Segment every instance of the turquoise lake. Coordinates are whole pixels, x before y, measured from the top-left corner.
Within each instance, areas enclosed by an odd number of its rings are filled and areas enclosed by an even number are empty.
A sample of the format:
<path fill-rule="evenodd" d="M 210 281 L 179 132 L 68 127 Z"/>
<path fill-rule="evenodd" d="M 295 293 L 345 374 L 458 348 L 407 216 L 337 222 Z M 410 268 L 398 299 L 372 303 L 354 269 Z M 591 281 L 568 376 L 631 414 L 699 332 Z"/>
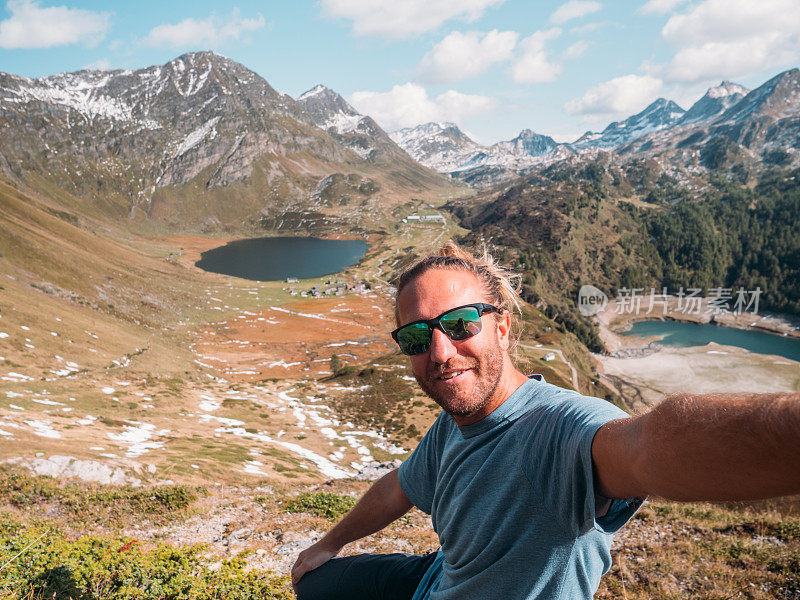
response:
<path fill-rule="evenodd" d="M 681 347 L 700 346 L 713 342 L 721 345 L 736 346 L 755 353 L 781 356 L 796 361 L 800 362 L 800 340 L 759 331 L 738 329 L 707 324 L 698 324 L 670 321 L 639 321 L 633 323 L 632 327 L 622 334 L 643 337 L 659 336 L 661 344 Z"/>

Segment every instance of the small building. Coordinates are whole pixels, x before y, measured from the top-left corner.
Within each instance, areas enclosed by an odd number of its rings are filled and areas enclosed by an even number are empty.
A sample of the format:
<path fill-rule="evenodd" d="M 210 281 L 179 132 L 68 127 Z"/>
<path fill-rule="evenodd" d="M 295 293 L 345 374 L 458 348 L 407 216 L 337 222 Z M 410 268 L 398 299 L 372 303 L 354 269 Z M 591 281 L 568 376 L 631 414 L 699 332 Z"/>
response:
<path fill-rule="evenodd" d="M 551 361 L 555 360 L 556 356 L 554 352 L 547 352 L 543 358 L 544 361 Z"/>

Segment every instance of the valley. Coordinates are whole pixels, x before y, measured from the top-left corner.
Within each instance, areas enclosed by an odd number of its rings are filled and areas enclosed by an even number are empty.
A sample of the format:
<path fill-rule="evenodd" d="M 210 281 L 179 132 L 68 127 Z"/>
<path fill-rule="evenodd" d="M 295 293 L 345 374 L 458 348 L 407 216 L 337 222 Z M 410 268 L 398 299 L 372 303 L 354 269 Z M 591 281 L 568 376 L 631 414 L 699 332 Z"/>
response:
<path fill-rule="evenodd" d="M 192 597 L 211 598 L 215 585 L 233 585 L 245 597 L 291 598 L 286 573 L 299 551 L 314 541 L 377 479 L 409 455 L 440 411 L 421 391 L 393 340 L 393 278 L 416 259 L 453 239 L 478 249 L 485 243 L 505 266 L 523 273 L 523 329 L 515 358 L 526 372 L 542 374 L 548 382 L 608 400 L 634 414 L 679 391 L 798 391 L 798 363 L 727 347 L 655 348 L 615 333 L 630 320 L 615 314 L 613 302 L 596 320 L 580 316 L 576 302 L 579 285 L 590 283 L 606 290 L 650 285 L 759 285 L 772 315 L 798 307 L 798 154 L 790 135 L 800 112 L 789 91 L 798 79 L 796 68 L 751 91 L 726 81 L 687 111 L 665 100 L 566 146 L 527 129 L 515 139 L 482 147 L 445 123 L 391 135 L 324 85 L 293 98 L 275 91 L 261 76 L 214 52 L 193 52 L 156 66 L 126 71 L 79 71 L 34 80 L 0 73 L 0 360 L 0 530 L 2 562 L 24 553 L 8 573 L 22 598 L 45 589 L 28 580 L 25 569 L 87 555 L 82 545 L 112 548 L 113 565 L 89 561 L 82 579 L 45 591 L 63 593 L 151 570 L 193 585 Z M 680 505 L 653 499 L 623 534 L 597 598 L 733 597 L 745 585 L 751 598 L 796 597 L 799 534 L 796 499 L 736 506 Z M 265 236 L 308 236 L 365 242 L 365 258 L 339 273 L 294 281 L 250 281 L 197 268 L 202 253 L 234 240 Z M 425 552 L 438 546 L 428 518 L 416 509 L 381 534 L 367 537 L 345 551 Z M 757 317 L 760 325 L 798 336 L 795 320 Z"/>

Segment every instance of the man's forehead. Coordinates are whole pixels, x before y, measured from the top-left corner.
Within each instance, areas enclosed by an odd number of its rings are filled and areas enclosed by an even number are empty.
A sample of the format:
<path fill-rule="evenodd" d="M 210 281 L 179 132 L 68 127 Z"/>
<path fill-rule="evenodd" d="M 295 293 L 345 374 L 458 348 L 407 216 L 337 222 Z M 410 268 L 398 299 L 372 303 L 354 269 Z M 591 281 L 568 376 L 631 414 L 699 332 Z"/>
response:
<path fill-rule="evenodd" d="M 432 269 L 413 280 L 403 288 L 398 297 L 398 315 L 401 323 L 409 322 L 422 318 L 432 318 L 453 307 L 475 302 L 486 301 L 485 289 L 477 278 L 470 272 L 438 269 Z"/>

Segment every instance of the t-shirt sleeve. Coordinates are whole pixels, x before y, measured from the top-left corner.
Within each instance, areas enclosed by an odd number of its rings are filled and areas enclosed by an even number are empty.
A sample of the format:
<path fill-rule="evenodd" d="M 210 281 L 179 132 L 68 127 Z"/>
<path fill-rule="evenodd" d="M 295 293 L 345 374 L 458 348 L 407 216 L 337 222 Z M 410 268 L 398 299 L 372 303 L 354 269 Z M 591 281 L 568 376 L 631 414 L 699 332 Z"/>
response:
<path fill-rule="evenodd" d="M 605 533 L 612 533 L 624 525 L 634 515 L 644 499 L 614 500 L 601 518 L 596 516 L 596 497 L 592 453 L 592 442 L 599 428 L 607 422 L 629 417 L 624 411 L 602 399 L 584 396 L 567 390 L 562 390 L 554 396 L 552 401 L 531 412 L 527 418 L 531 419 L 525 446 L 524 471 L 534 489 L 536 495 L 561 521 L 560 525 L 568 528 L 576 534 L 584 533 L 593 527 Z"/>
<path fill-rule="evenodd" d="M 438 465 L 437 440 L 442 425 L 443 413 L 441 413 L 410 456 L 399 466 L 398 478 L 401 488 L 412 504 L 427 514 L 431 514 Z"/>

